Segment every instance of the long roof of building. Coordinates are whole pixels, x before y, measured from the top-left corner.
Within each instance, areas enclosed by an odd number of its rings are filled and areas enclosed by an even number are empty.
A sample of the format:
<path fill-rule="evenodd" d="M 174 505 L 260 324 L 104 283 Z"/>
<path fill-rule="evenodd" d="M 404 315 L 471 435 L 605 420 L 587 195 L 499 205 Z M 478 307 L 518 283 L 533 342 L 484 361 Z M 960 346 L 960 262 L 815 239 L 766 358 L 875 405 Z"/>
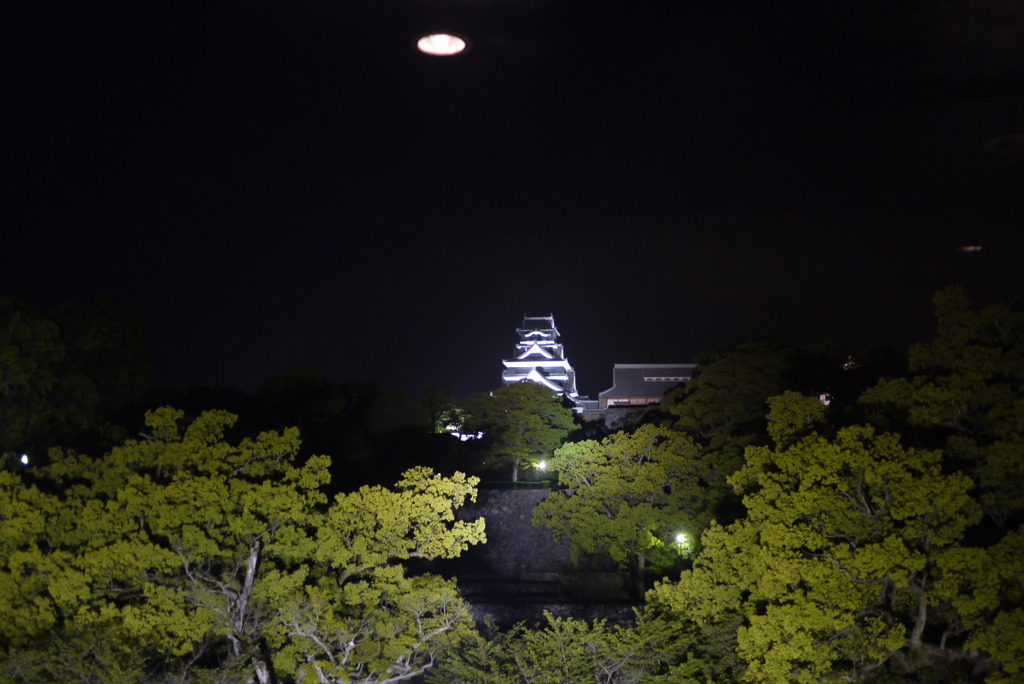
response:
<path fill-rule="evenodd" d="M 599 397 L 650 396 L 660 396 L 673 387 L 690 379 L 696 364 L 690 363 L 665 363 L 661 364 L 615 364 L 613 368 L 613 387 L 599 393 Z"/>

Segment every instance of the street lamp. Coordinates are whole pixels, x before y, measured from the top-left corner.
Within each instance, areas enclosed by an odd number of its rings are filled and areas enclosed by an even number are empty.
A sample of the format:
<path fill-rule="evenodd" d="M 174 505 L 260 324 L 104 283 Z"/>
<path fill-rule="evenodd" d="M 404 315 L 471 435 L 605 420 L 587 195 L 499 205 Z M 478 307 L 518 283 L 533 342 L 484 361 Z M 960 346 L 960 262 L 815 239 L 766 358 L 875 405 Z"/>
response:
<path fill-rule="evenodd" d="M 691 549 L 688 537 L 685 533 L 679 532 L 681 533 L 676 534 L 674 538 L 676 550 L 680 556 L 685 556 L 693 549 Z"/>

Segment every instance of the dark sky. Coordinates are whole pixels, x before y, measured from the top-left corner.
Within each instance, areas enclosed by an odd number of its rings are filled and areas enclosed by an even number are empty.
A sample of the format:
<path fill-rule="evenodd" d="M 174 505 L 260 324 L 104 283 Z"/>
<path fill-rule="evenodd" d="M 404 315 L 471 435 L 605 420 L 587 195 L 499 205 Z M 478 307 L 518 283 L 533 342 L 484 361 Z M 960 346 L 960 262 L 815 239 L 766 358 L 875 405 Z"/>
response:
<path fill-rule="evenodd" d="M 4 23 L 4 143 L 8 182 L 0 290 L 40 303 L 113 296 L 144 314 L 161 384 L 214 384 L 251 390 L 284 366 L 308 363 L 335 381 L 375 378 L 416 392 L 436 383 L 457 394 L 494 388 L 523 314 L 554 314 L 583 393 L 594 395 L 610 385 L 612 363 L 690 361 L 699 353 L 768 334 L 802 345 L 831 339 L 858 348 L 923 340 L 930 333 L 932 292 L 945 284 L 962 283 L 975 301 L 1010 300 L 1024 290 L 1024 7 L 1016 0 L 806 2 L 607 0 L 212 0 L 201 2 L 44 2 L 28 2 Z M 453 58 L 428 57 L 412 49 L 417 35 L 439 29 L 459 31 L 472 42 L 469 52 Z M 984 249 L 968 255 L 955 249 L 970 243 Z"/>

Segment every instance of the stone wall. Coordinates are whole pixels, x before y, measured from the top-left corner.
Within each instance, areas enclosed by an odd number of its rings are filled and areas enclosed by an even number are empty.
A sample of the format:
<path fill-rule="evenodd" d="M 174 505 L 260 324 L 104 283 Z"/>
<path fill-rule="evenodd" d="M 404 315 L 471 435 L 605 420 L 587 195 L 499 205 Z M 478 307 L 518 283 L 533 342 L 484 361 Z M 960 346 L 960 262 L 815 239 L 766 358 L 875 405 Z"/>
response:
<path fill-rule="evenodd" d="M 604 617 L 616 621 L 622 621 L 632 615 L 628 592 L 622 577 L 611 566 L 577 568 L 571 563 L 569 541 L 556 542 L 548 528 L 535 528 L 531 522 L 534 507 L 552 491 L 548 489 L 482 489 L 477 502 L 460 509 L 459 519 L 486 518 L 487 544 L 470 548 L 460 559 L 445 563 L 438 569 L 445 574 L 455 576 L 462 592 L 473 603 L 478 619 L 489 613 L 503 627 L 522 620 L 541 621 L 545 609 L 559 616 L 587 618 Z"/>
<path fill-rule="evenodd" d="M 610 406 L 605 410 L 604 421 L 605 429 L 609 432 L 614 432 L 622 430 L 629 430 L 638 426 L 650 414 L 660 409 L 660 403 L 638 406 Z"/>
<path fill-rule="evenodd" d="M 531 523 L 533 511 L 536 505 L 552 492 L 548 489 L 481 489 L 476 504 L 471 504 L 460 510 L 460 519 L 486 518 L 487 544 L 470 549 L 464 557 L 469 565 L 475 566 L 477 572 L 500 578 L 517 578 L 530 573 L 547 573 L 573 570 L 568 541 L 556 542 L 548 529 L 534 527 Z"/>

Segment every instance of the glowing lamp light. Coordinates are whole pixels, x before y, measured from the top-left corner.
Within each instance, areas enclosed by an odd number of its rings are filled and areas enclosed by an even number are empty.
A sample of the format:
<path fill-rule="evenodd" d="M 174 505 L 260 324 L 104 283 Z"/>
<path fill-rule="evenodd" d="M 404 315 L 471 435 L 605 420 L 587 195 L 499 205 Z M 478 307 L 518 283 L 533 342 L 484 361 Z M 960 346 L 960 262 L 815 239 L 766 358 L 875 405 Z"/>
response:
<path fill-rule="evenodd" d="M 29 463 L 29 457 L 27 454 L 23 453 L 21 456 L 20 461 L 22 465 L 28 465 Z"/>
<path fill-rule="evenodd" d="M 418 39 L 416 45 L 418 50 L 428 55 L 441 56 L 449 56 L 458 54 L 462 52 L 466 49 L 466 41 L 460 37 L 450 34 L 444 33 L 428 34 Z"/>
<path fill-rule="evenodd" d="M 675 536 L 675 539 L 676 543 L 683 544 L 686 542 L 686 535 L 682 533 L 680 533 Z"/>
<path fill-rule="evenodd" d="M 545 470 L 546 468 L 546 461 L 541 460 L 538 464 L 538 468 L 541 470 Z"/>

